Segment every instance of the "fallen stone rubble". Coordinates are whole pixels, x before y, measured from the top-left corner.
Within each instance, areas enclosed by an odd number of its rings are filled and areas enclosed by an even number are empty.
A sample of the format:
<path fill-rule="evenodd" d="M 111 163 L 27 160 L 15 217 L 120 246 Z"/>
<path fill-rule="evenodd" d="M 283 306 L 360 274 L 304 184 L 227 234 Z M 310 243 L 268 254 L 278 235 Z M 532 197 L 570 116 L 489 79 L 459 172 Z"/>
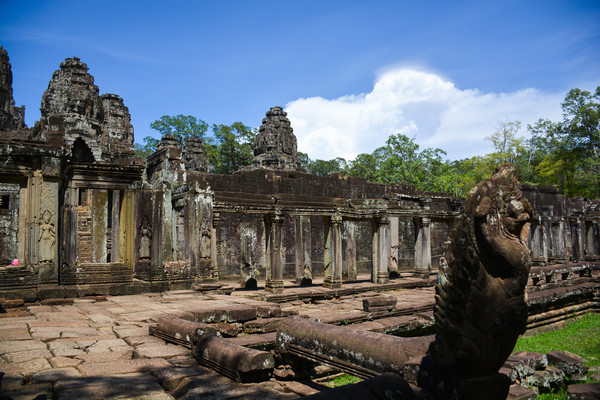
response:
<path fill-rule="evenodd" d="M 568 384 L 569 392 L 577 393 L 583 391 L 589 392 L 594 387 L 587 387 L 587 384 L 580 384 L 587 378 L 588 367 L 584 365 L 583 357 L 564 351 L 551 351 L 546 354 L 534 352 L 514 352 L 499 371 L 510 378 L 512 385 L 508 396 L 508 400 L 535 400 L 539 394 L 548 393 Z M 599 397 L 572 397 L 584 399 Z M 600 391 L 596 391 L 596 396 L 600 395 Z"/>

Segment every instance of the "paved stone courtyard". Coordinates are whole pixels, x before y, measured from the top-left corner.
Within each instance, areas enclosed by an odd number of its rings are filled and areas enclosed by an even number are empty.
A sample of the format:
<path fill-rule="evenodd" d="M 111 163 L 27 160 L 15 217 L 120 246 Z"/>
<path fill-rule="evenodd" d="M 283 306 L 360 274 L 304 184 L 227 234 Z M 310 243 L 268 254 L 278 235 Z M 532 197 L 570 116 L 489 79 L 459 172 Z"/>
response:
<path fill-rule="evenodd" d="M 263 291 L 234 291 L 231 295 L 208 294 L 187 290 L 124 296 L 103 296 L 47 301 L 47 305 L 31 304 L 10 312 L 0 319 L 0 369 L 4 374 L 1 383 L 2 398 L 25 399 L 97 399 L 120 398 L 135 399 L 210 398 L 218 399 L 241 398 L 296 398 L 300 395 L 319 391 L 318 385 L 277 379 L 255 384 L 239 384 L 197 364 L 187 348 L 169 343 L 148 334 L 152 318 L 164 313 L 173 313 L 202 308 L 219 308 L 243 304 L 270 306 L 276 304 L 258 300 L 269 295 Z M 369 321 L 362 308 L 362 299 L 381 293 L 369 290 L 369 282 L 355 284 L 362 292 L 327 300 L 302 299 L 302 293 L 325 293 L 329 290 L 316 286 L 287 291 L 288 295 L 298 299 L 276 305 L 284 315 L 298 314 L 329 322 L 337 323 L 350 320 L 365 321 L 352 326 L 358 329 L 374 330 L 385 326 L 383 322 Z M 433 287 L 398 289 L 385 292 L 398 298 L 398 309 L 405 307 L 408 311 L 404 319 L 427 319 L 427 314 L 417 318 L 409 311 L 419 308 L 428 308 L 433 305 Z M 248 334 L 242 333 L 228 340 L 247 345 L 274 340 L 275 332 Z M 231 327 L 239 329 L 241 324 L 232 323 Z"/>

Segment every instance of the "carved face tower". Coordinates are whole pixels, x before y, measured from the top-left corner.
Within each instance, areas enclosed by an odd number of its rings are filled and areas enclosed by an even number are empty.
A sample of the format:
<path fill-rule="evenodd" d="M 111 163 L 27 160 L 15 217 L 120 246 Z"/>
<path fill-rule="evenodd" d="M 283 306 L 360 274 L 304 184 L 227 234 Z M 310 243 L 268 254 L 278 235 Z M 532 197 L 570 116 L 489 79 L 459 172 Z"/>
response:
<path fill-rule="evenodd" d="M 266 114 L 255 140 L 254 147 L 254 158 L 252 162 L 252 168 L 257 169 L 292 170 L 301 170 L 301 164 L 297 154 L 297 141 L 286 112 L 279 106 L 271 108 Z"/>

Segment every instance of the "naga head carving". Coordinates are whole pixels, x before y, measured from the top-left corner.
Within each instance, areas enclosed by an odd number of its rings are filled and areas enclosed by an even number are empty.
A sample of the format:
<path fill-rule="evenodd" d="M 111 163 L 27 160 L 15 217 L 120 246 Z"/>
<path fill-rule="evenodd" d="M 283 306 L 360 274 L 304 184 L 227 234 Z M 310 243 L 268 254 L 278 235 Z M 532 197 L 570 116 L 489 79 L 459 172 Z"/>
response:
<path fill-rule="evenodd" d="M 451 241 L 448 257 L 448 268 L 441 273 L 440 283 L 436 288 L 436 304 L 434 312 L 436 320 L 436 338 L 428 353 L 436 365 L 448 374 L 460 380 L 493 374 L 497 372 L 512 351 L 518 337 L 526 329 L 527 309 L 525 301 L 525 289 L 531 264 L 527 241 L 529 234 L 529 221 L 533 212 L 529 202 L 523 198 L 519 188 L 516 166 L 508 163 L 497 168 L 492 177 L 476 185 L 469 194 L 464 204 L 464 211 L 450 235 Z"/>

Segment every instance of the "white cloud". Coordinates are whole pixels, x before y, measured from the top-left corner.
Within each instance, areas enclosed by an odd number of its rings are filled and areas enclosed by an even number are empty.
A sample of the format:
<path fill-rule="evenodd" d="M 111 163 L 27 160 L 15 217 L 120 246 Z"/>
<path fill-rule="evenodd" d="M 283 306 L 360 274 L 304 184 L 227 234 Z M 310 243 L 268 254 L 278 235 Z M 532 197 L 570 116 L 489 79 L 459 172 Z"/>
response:
<path fill-rule="evenodd" d="M 337 157 L 352 159 L 359 153 L 370 153 L 376 148 L 384 145 L 389 135 L 401 133 L 415 139 L 422 148 L 431 147 L 445 149 L 449 159 L 459 159 L 492 152 L 491 143 L 484 138 L 494 132 L 498 121 L 521 121 L 525 127 L 541 118 L 561 120 L 560 104 L 564 97 L 564 93 L 544 93 L 531 88 L 509 93 L 482 93 L 476 89 L 460 90 L 452 83 L 435 74 L 408 69 L 397 69 L 386 72 L 377 79 L 371 92 L 364 94 L 348 95 L 332 100 L 316 97 L 295 100 L 287 104 L 286 109 L 298 140 L 298 150 L 307 153 L 313 159 L 331 159 Z M 528 136 L 524 128 L 519 135 Z"/>

